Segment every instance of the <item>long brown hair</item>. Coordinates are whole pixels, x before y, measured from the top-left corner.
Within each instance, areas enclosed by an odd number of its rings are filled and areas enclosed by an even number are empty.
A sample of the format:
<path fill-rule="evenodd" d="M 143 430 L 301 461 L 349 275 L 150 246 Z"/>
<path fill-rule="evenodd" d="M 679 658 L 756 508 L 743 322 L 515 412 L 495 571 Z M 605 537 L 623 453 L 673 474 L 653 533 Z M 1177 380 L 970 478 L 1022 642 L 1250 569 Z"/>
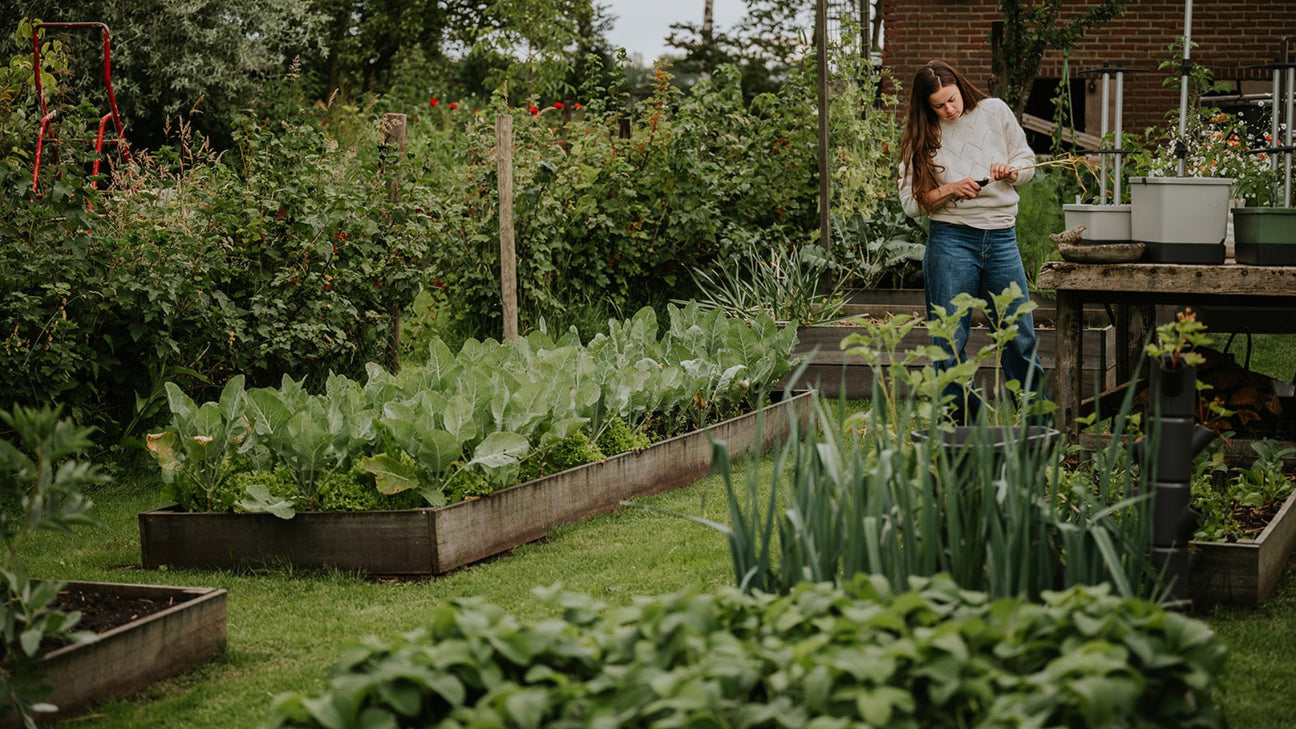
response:
<path fill-rule="evenodd" d="M 974 85 L 948 63 L 940 60 L 932 60 L 919 68 L 914 77 L 901 145 L 901 159 L 911 180 L 911 193 L 925 210 L 923 201 L 927 193 L 938 187 L 938 172 L 944 170 L 932 161 L 941 145 L 939 119 L 929 102 L 930 96 L 946 86 L 957 85 L 963 100 L 964 113 L 974 110 L 981 99 L 989 98 L 987 94 Z"/>

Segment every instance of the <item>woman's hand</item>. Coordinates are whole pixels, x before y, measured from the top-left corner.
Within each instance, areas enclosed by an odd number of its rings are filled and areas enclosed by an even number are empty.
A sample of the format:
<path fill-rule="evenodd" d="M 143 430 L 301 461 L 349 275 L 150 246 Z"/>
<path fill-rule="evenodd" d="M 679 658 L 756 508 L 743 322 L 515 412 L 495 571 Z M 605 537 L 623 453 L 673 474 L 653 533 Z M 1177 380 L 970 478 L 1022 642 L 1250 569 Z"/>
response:
<path fill-rule="evenodd" d="M 1018 172 L 1013 166 L 1006 163 L 995 163 L 991 165 L 990 174 L 990 179 L 995 181 L 1000 180 L 1006 180 L 1011 184 L 1015 184 L 1018 178 Z"/>
<path fill-rule="evenodd" d="M 946 197 L 954 200 L 971 199 L 978 196 L 982 188 L 978 180 L 970 177 L 946 184 Z"/>

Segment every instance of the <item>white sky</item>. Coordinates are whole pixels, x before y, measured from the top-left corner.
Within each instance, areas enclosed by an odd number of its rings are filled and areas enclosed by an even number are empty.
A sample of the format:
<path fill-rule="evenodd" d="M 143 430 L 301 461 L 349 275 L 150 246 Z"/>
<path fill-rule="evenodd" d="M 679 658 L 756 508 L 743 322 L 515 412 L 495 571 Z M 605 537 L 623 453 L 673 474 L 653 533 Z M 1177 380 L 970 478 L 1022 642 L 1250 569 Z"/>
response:
<path fill-rule="evenodd" d="M 645 62 L 650 63 L 666 51 L 665 39 L 670 33 L 670 24 L 678 22 L 688 22 L 700 25 L 703 18 L 704 0 L 595 0 L 609 8 L 609 14 L 615 16 L 612 28 L 607 37 L 612 46 L 624 46 L 632 59 L 636 53 L 642 54 Z M 747 9 L 743 0 L 713 0 L 714 26 L 719 30 L 727 30 L 743 18 Z"/>

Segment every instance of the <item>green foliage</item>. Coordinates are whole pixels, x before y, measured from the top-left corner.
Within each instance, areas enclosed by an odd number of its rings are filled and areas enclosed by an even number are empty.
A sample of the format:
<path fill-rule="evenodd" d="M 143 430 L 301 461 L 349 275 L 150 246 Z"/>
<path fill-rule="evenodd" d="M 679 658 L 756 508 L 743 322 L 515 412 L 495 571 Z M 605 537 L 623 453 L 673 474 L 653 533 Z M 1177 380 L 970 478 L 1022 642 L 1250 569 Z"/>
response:
<path fill-rule="evenodd" d="M 698 294 L 696 301 L 703 309 L 723 311 L 726 315 L 748 320 L 761 313 L 790 326 L 815 324 L 840 318 L 844 307 L 844 297 L 836 266 L 824 250 L 813 244 L 807 244 L 790 251 L 775 249 L 763 255 L 752 253 L 739 260 L 736 266 L 720 268 L 712 274 L 699 269 L 691 272 Z M 836 282 L 831 288 L 822 285 L 827 279 Z"/>
<path fill-rule="evenodd" d="M 1188 100 L 1186 109 L 1167 111 L 1164 125 L 1146 128 L 1141 135 L 1131 135 L 1129 144 L 1121 143 L 1132 151 L 1127 169 L 1131 175 L 1154 176 L 1175 176 L 1180 174 L 1179 164 L 1183 164 L 1182 174 L 1191 177 L 1232 178 L 1231 196 L 1245 199 L 1249 205 L 1271 205 L 1276 203 L 1283 176 L 1273 166 L 1268 154 L 1251 151 L 1275 147 L 1277 142 L 1268 131 L 1261 131 L 1259 122 L 1267 115 L 1259 108 L 1234 114 L 1224 112 L 1210 104 L 1206 94 L 1230 91 L 1230 83 L 1216 81 L 1210 67 L 1190 61 L 1188 77 Z M 1166 48 L 1168 58 L 1157 67 L 1168 73 L 1162 80 L 1163 86 L 1178 87 L 1182 82 L 1181 70 L 1185 39 L 1181 35 Z M 1181 112 L 1184 116 L 1184 129 L 1180 133 L 1179 120 Z"/>
<path fill-rule="evenodd" d="M 997 0 L 998 8 L 1003 20 L 999 38 L 991 40 L 996 50 L 992 69 L 999 85 L 992 92 L 1005 100 L 1018 116 L 1024 111 L 1033 83 L 1038 77 L 1041 63 L 1046 52 L 1052 49 L 1067 51 L 1073 48 L 1088 30 L 1099 28 L 1123 12 L 1127 0 L 1106 0 L 1085 6 L 1081 13 L 1063 13 L 1063 0 Z"/>
<path fill-rule="evenodd" d="M 409 509 L 426 506 L 426 503 L 417 491 L 407 491 L 392 495 L 384 494 L 376 488 L 374 475 L 366 470 L 361 462 L 356 461 L 348 470 L 326 474 L 319 482 L 319 509 L 326 511 L 352 511 Z"/>
<path fill-rule="evenodd" d="M 73 534 L 73 527 L 95 524 L 87 514 L 92 504 L 83 491 L 108 481 L 97 465 L 75 459 L 90 447 L 89 430 L 61 418 L 57 408 L 31 409 L 18 406 L 9 411 L 0 410 L 0 422 L 13 438 L 0 440 L 0 532 L 4 546 L 0 571 L 4 599 L 0 605 L 0 637 L 4 644 L 0 656 L 0 718 L 17 716 L 26 728 L 35 729 L 35 715 L 53 708 L 38 701 L 49 692 L 41 676 L 42 642 L 51 639 L 90 642 L 94 635 L 73 632 L 81 614 L 64 612 L 53 607 L 62 583 L 32 580 L 19 550 L 30 536 L 41 529 Z"/>
<path fill-rule="evenodd" d="M 1254 522 L 1245 525 L 1239 517 L 1244 514 L 1254 518 L 1275 514 L 1296 487 L 1287 472 L 1283 459 L 1296 453 L 1296 448 L 1280 446 L 1276 441 L 1265 439 L 1250 443 L 1256 459 L 1248 466 L 1231 465 L 1225 461 L 1226 455 L 1222 443 L 1197 455 L 1192 482 L 1193 508 L 1201 514 L 1194 537 L 1199 541 L 1230 542 L 1253 540 L 1258 536 L 1259 529 Z"/>
<path fill-rule="evenodd" d="M 1197 320 L 1194 312 L 1189 307 L 1176 313 L 1176 319 L 1156 328 L 1156 339 L 1145 346 L 1145 353 L 1151 358 L 1163 361 L 1165 367 L 1174 369 L 1183 366 L 1192 366 L 1202 364 L 1205 360 L 1204 356 L 1193 350 L 1199 346 L 1204 346 L 1210 343 L 1205 324 Z"/>
<path fill-rule="evenodd" d="M 883 576 L 894 586 L 904 586 L 911 577 L 947 573 L 962 587 L 1001 596 L 1038 597 L 1053 589 L 1110 582 L 1125 597 L 1160 597 L 1163 589 L 1149 559 L 1152 528 L 1147 484 L 1135 479 L 1119 435 L 1125 432 L 1132 392 L 1117 420 L 1111 448 L 1065 469 L 1055 430 L 1027 426 L 1053 406 L 1027 396 L 1023 383 L 995 381 L 978 423 L 956 432 L 943 415 L 942 398 L 951 386 L 968 387 L 983 361 L 995 361 L 1017 330 L 1013 317 L 1004 317 L 991 331 L 991 342 L 967 361 L 939 373 L 928 363 L 944 357 L 944 347 L 935 344 L 901 352 L 901 342 L 919 323 L 913 317 L 895 317 L 885 322 L 869 322 L 842 343 L 850 355 L 863 357 L 873 370 L 873 394 L 868 411 L 833 418 L 820 403 L 809 425 L 796 428 L 776 458 L 768 487 L 751 471 L 745 486 L 731 480 L 727 447 L 717 442 L 712 462 L 727 482 L 729 525 L 697 520 L 724 533 L 729 543 L 736 585 L 746 590 L 787 593 L 803 580 L 847 582 L 860 573 Z M 956 322 L 987 303 L 964 297 L 930 324 L 933 338 L 950 340 Z M 998 312 L 1021 293 L 1010 289 L 992 297 Z"/>
<path fill-rule="evenodd" d="M 810 426 L 794 431 L 776 459 L 772 482 L 764 490 L 751 472 L 744 486 L 732 483 L 726 445 L 717 442 L 712 461 L 726 481 L 730 512 L 729 525 L 699 520 L 727 535 L 736 584 L 746 590 L 788 593 L 804 580 L 848 582 L 860 573 L 881 576 L 894 586 L 904 586 L 912 577 L 948 573 L 961 587 L 994 595 L 1039 598 L 1050 590 L 1108 582 L 1125 597 L 1159 597 L 1163 591 L 1149 559 L 1152 523 L 1147 486 L 1115 466 L 1129 455 L 1116 447 L 1064 472 L 1061 449 L 1040 434 L 1022 428 L 1001 428 L 997 434 L 981 422 L 960 442 L 944 438 L 933 426 L 923 424 L 912 399 L 899 409 L 896 421 L 879 408 L 845 420 L 833 420 L 821 406 Z"/>
<path fill-rule="evenodd" d="M 802 242 L 816 225 L 813 174 L 815 147 L 807 87 L 801 81 L 744 103 L 737 71 L 727 67 L 683 97 L 670 83 L 669 73 L 658 70 L 652 95 L 641 103 L 628 139 L 620 137 L 621 114 L 591 104 L 562 120 L 571 109 L 533 105 L 534 114 L 504 107 L 498 99 L 479 116 L 439 105 L 414 128 L 420 138 L 428 127 L 449 126 L 444 138 L 454 155 L 446 167 L 446 147 L 432 143 L 410 150 L 426 179 L 424 209 L 438 211 L 427 224 L 439 245 L 433 252 L 435 278 L 455 296 L 444 324 L 479 338 L 499 332 L 499 260 L 494 113 L 513 113 L 515 210 L 520 310 L 529 317 L 523 329 L 564 311 L 569 302 L 599 301 L 610 311 L 632 310 L 661 298 L 662 289 L 686 294 L 690 269 L 713 270 L 745 255 Z"/>
<path fill-rule="evenodd" d="M 571 433 L 528 460 L 522 470 L 521 480 L 526 481 L 565 470 L 574 467 L 606 459 L 606 453 L 581 429 Z M 616 418 L 629 431 L 623 419 Z"/>
<path fill-rule="evenodd" d="M 898 201 L 895 168 L 902 128 L 898 93 L 886 93 L 883 88 L 899 86 L 887 70 L 874 68 L 869 57 L 860 53 L 859 26 L 844 19 L 838 39 L 829 47 L 831 74 L 829 97 L 829 124 L 830 170 L 832 181 L 831 211 L 844 221 L 857 217 L 871 220 L 885 200 Z"/>
<path fill-rule="evenodd" d="M 135 153 L 133 166 L 117 170 L 107 197 L 86 174 L 86 148 L 64 145 L 72 154 L 44 160 L 39 198 L 30 195 L 31 169 L 20 155 L 0 156 L 0 186 L 12 193 L 0 197 L 0 320 L 3 326 L 0 366 L 19 375 L 0 383 L 0 402 L 59 402 L 78 413 L 101 413 L 98 422 L 147 422 L 151 407 L 161 402 L 162 381 L 185 375 L 188 382 L 221 385 L 233 375 L 244 375 L 250 384 L 275 383 L 282 375 L 322 377 L 330 372 L 360 374 L 368 361 L 389 361 L 389 324 L 420 288 L 429 239 L 412 202 L 393 201 L 379 170 L 390 170 L 395 160 L 367 145 L 359 151 L 341 149 L 323 133 L 320 111 L 308 109 L 266 125 L 249 119 L 237 130 L 238 149 L 221 160 L 182 126 L 177 147 Z M 6 148 L 27 148 L 29 136 L 0 123 Z M 93 122 L 70 114 L 62 123 L 65 137 Z M 289 98 L 299 99 L 290 84 L 275 86 Z"/>
<path fill-rule="evenodd" d="M 588 435 L 595 432 L 632 449 L 648 444 L 636 433 L 650 420 L 672 435 L 742 413 L 759 404 L 765 391 L 790 371 L 796 330 L 779 328 L 766 316 L 745 323 L 693 306 L 669 309 L 670 324 L 660 329 L 653 309 L 644 308 L 627 322 L 613 322 L 584 347 L 573 330 L 557 340 L 540 331 L 507 343 L 469 340 L 456 355 L 438 339 L 431 341 L 427 362 L 392 374 L 373 364 L 364 383 L 342 376 L 329 377 L 320 394 L 308 392 L 301 382 L 285 376 L 279 388 L 244 388 L 242 378 L 231 379 L 218 401 L 198 406 L 173 383 L 166 383 L 173 418 L 170 429 L 147 437 L 163 476 L 187 503 L 222 509 L 241 489 L 228 480 L 235 470 L 283 471 L 293 479 L 293 489 L 280 491 L 266 484 L 235 505 L 246 510 L 270 510 L 289 518 L 295 509 L 319 509 L 336 499 L 351 504 L 370 484 L 379 495 L 365 494 L 376 503 L 402 503 L 417 496 L 436 507 L 449 499 L 483 495 L 517 483 L 523 474 L 541 475 L 605 457 Z M 328 497 L 323 490 L 336 478 L 344 496 Z"/>
<path fill-rule="evenodd" d="M 613 417 L 608 420 L 596 440 L 596 445 L 599 450 L 608 455 L 642 451 L 651 445 L 651 441 L 646 434 L 640 431 L 635 431 L 623 417 Z"/>
<path fill-rule="evenodd" d="M 1034 301 L 1026 300 L 1009 313 L 1009 305 L 1024 296 L 1015 283 L 987 300 L 960 293 L 947 307 L 938 306 L 931 319 L 925 321 L 909 315 L 894 316 L 884 321 L 867 320 L 858 322 L 862 330 L 843 338 L 842 347 L 850 355 L 861 357 L 873 369 L 875 382 L 874 405 L 886 412 L 885 422 L 897 422 L 905 408 L 911 406 L 917 414 L 930 418 L 936 406 L 945 404 L 950 386 L 971 387 L 978 370 L 988 365 L 994 370 L 986 412 L 986 421 L 994 425 L 1016 425 L 1025 417 L 1036 418 L 1049 415 L 1056 406 L 1025 387 L 1028 383 L 1006 381 L 1002 368 L 1002 352 L 1018 333 L 1021 318 L 1038 307 Z M 989 333 L 989 342 L 952 367 L 938 372 L 931 363 L 943 360 L 953 351 L 959 321 L 980 310 L 992 324 Z M 932 344 L 901 351 L 905 335 L 925 325 L 933 340 Z"/>
<path fill-rule="evenodd" d="M 1062 205 L 1068 202 L 1074 188 L 1068 175 L 1039 167 L 1030 183 L 1017 188 L 1020 196 L 1017 216 L 1018 244 L 1025 272 L 1032 291 L 1041 265 L 1047 261 L 1060 259 L 1056 244 L 1048 237 L 1048 233 L 1061 231 L 1066 226 Z"/>
<path fill-rule="evenodd" d="M 52 0 L 26 0 L 16 5 L 10 0 L 0 3 L 0 17 L 9 20 L 25 16 L 48 21 L 95 21 L 105 23 L 111 31 L 111 64 L 115 96 L 132 144 L 152 146 L 164 142 L 166 125 L 195 107 L 201 108 L 200 128 L 227 142 L 237 112 L 275 93 L 263 81 L 287 70 L 295 57 L 321 57 L 324 16 L 318 11 L 320 3 L 309 0 L 230 0 L 196 5 L 172 0 L 144 3 L 122 3 L 109 0 L 87 0 L 73 4 Z M 71 73 L 59 79 L 73 95 L 72 104 L 82 98 L 92 99 L 103 114 L 108 110 L 104 85 L 102 36 L 95 28 L 71 31 L 46 31 L 46 38 L 58 36 L 73 50 Z M 20 45 L 30 57 L 31 35 Z"/>
<path fill-rule="evenodd" d="M 291 473 L 284 468 L 272 470 L 237 470 L 230 476 L 209 507 L 202 502 L 186 501 L 177 497 L 177 504 L 186 511 L 263 511 L 266 509 L 250 509 L 238 506 L 253 494 L 263 494 L 263 502 L 272 499 L 286 502 L 290 504 L 300 498 L 300 493 Z"/>
<path fill-rule="evenodd" d="M 614 610 L 586 596 L 549 590 L 535 592 L 562 609 L 562 619 L 524 622 L 481 600 L 461 600 L 434 608 L 425 627 L 391 639 L 371 637 L 346 649 L 326 689 L 316 694 L 293 693 L 276 697 L 270 727 L 458 727 L 462 726 L 807 727 L 882 726 L 895 727 L 1054 726 L 1223 727 L 1213 694 L 1226 651 L 1205 625 L 1138 600 L 1118 600 L 1099 587 L 1045 594 L 1039 604 L 1016 598 L 994 600 L 937 578 L 916 579 L 901 592 L 877 580 L 854 580 L 841 587 L 804 584 L 787 596 L 687 592 L 639 599 L 634 605 Z"/>
<path fill-rule="evenodd" d="M 147 448 L 159 464 L 164 481 L 180 504 L 201 504 L 197 509 L 207 511 L 219 510 L 218 505 L 237 497 L 240 492 L 226 489 L 226 481 L 234 466 L 235 456 L 248 434 L 248 422 L 245 412 L 245 395 L 242 377 L 235 377 L 225 385 L 219 402 L 207 402 L 200 407 L 174 383 L 166 383 L 167 398 L 172 416 L 172 430 L 147 436 Z"/>

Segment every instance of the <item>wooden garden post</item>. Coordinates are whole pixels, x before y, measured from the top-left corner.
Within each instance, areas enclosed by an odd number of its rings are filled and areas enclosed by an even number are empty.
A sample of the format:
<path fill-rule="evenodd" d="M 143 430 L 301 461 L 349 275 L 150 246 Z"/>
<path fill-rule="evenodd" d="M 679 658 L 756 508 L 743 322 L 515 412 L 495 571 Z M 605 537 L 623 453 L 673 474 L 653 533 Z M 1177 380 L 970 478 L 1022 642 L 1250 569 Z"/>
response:
<path fill-rule="evenodd" d="M 381 122 L 382 148 L 397 147 L 399 156 L 397 160 L 403 160 L 406 148 L 406 115 L 399 113 L 385 113 Z M 389 370 L 394 373 L 399 370 L 400 330 L 402 310 L 394 304 L 389 312 L 388 333 L 389 344 L 388 361 Z M 393 203 L 399 200 L 399 188 L 400 176 L 398 171 L 394 171 L 387 178 L 388 200 Z"/>
<path fill-rule="evenodd" d="M 518 332 L 518 317 L 516 261 L 514 230 L 512 141 L 512 116 L 507 114 L 498 114 L 496 118 L 498 192 L 499 200 L 500 256 L 503 311 L 503 337 L 507 340 L 515 339 Z"/>
<path fill-rule="evenodd" d="M 829 172 L 829 140 L 827 56 L 827 0 L 818 0 L 816 10 L 815 32 L 816 44 L 816 58 L 818 86 L 818 145 L 819 201 L 820 243 L 824 250 L 831 250 L 830 186 L 831 182 Z"/>

